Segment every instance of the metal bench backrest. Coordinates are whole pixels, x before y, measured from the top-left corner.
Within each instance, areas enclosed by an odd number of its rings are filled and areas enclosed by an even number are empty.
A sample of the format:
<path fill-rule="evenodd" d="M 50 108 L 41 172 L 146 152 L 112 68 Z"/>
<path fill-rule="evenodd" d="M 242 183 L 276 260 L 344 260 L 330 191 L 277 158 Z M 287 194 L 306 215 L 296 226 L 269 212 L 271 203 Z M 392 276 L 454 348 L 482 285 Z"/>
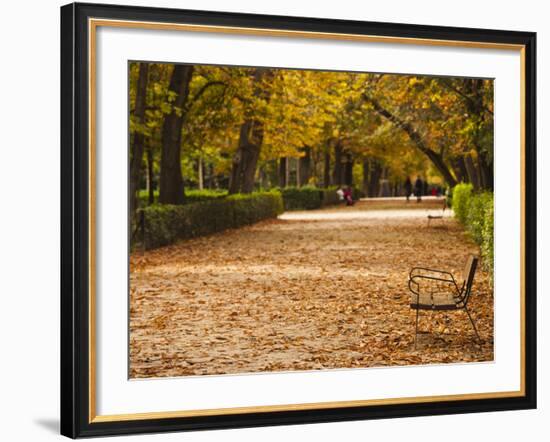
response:
<path fill-rule="evenodd" d="M 466 263 L 463 273 L 463 287 L 461 295 L 462 300 L 465 306 L 471 294 L 471 290 L 475 274 L 479 258 L 474 255 L 470 255 Z"/>

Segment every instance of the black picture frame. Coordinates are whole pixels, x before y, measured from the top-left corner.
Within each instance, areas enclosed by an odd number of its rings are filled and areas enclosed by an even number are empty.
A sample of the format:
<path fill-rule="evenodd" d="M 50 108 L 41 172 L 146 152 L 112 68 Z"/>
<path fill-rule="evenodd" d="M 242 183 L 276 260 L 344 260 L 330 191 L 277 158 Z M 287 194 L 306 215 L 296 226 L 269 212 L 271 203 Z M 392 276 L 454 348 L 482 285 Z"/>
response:
<path fill-rule="evenodd" d="M 448 414 L 536 408 L 536 121 L 536 33 L 525 32 L 322 19 L 157 8 L 72 3 L 61 8 L 61 434 L 72 438 L 137 433 L 231 428 Z M 88 178 L 90 162 L 88 147 L 89 137 L 89 22 L 90 18 L 264 29 L 452 41 L 520 45 L 524 52 L 524 237 L 525 250 L 523 258 L 524 272 L 524 395 L 520 396 L 330 408 L 246 413 L 209 416 L 152 418 L 133 420 L 95 421 L 90 418 L 90 319 L 89 266 L 90 246 L 87 234 L 90 223 L 89 203 L 90 191 Z"/>

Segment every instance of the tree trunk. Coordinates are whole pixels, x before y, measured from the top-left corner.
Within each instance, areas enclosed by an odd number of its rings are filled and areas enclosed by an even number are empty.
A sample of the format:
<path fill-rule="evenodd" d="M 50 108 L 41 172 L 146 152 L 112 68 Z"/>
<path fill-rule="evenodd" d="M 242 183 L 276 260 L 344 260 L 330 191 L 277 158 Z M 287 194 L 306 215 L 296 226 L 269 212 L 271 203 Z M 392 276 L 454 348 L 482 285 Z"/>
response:
<path fill-rule="evenodd" d="M 203 161 L 201 157 L 200 159 L 199 157 L 197 166 L 198 170 L 198 189 L 203 191 L 204 187 L 203 166 Z"/>
<path fill-rule="evenodd" d="M 338 185 L 338 186 L 342 184 L 342 143 L 338 140 L 334 146 L 334 154 L 335 159 L 333 173 L 333 184 Z"/>
<path fill-rule="evenodd" d="M 369 181 L 369 176 L 370 168 L 369 159 L 364 159 L 363 162 L 363 174 L 362 187 L 362 191 L 364 195 L 368 195 Z"/>
<path fill-rule="evenodd" d="M 320 152 L 314 149 L 310 149 L 310 163 L 309 174 L 308 185 L 313 179 L 313 184 L 320 188 L 321 181 L 319 178 L 318 170 L 319 156 Z"/>
<path fill-rule="evenodd" d="M 428 148 L 422 138 L 410 123 L 403 121 L 383 107 L 374 99 L 366 94 L 363 94 L 364 99 L 372 104 L 375 111 L 382 116 L 404 131 L 419 150 L 427 156 L 441 174 L 446 182 L 453 188 L 457 183 L 450 170 L 444 162 L 442 155 Z"/>
<path fill-rule="evenodd" d="M 488 146 L 482 146 L 481 134 L 479 132 L 479 128 L 477 125 L 473 137 L 473 144 L 477 154 L 477 161 L 478 181 L 479 187 L 486 189 L 492 190 L 494 186 L 493 165 L 492 161 L 487 153 Z M 480 124 L 486 118 L 493 118 L 493 114 L 488 112 L 483 103 L 482 88 L 483 80 L 479 79 L 472 79 L 467 82 L 468 91 L 468 95 L 464 96 L 466 107 L 470 115 L 478 117 Z"/>
<path fill-rule="evenodd" d="M 353 184 L 353 167 L 354 161 L 351 153 L 348 152 L 346 156 L 346 162 L 344 168 L 344 181 L 347 186 L 352 186 Z"/>
<path fill-rule="evenodd" d="M 328 147 L 327 147 L 324 154 L 324 163 L 323 180 L 323 184 L 324 188 L 328 188 L 331 184 L 330 179 L 330 151 Z"/>
<path fill-rule="evenodd" d="M 298 170 L 299 180 L 300 185 L 308 185 L 311 175 L 311 148 L 306 146 L 303 150 L 304 150 L 304 156 L 299 158 L 298 166 Z"/>
<path fill-rule="evenodd" d="M 473 188 L 477 190 L 480 186 L 478 173 L 474 164 L 471 156 L 469 153 L 465 153 L 464 156 L 464 162 L 469 179 L 469 182 L 471 182 L 473 186 Z"/>
<path fill-rule="evenodd" d="M 483 188 L 493 191 L 494 187 L 494 178 L 493 163 L 487 159 L 487 155 L 483 152 L 478 152 L 478 163 L 482 178 L 483 182 Z"/>
<path fill-rule="evenodd" d="M 229 194 L 240 193 L 252 193 L 254 186 L 254 180 L 264 134 L 263 122 L 255 118 L 252 114 L 245 120 L 241 126 L 238 148 L 234 156 L 229 188 Z M 271 94 L 270 89 L 263 86 L 262 83 L 265 77 L 273 75 L 270 70 L 262 68 L 257 68 L 254 72 L 253 80 L 254 88 L 254 96 L 259 98 L 268 102 Z"/>
<path fill-rule="evenodd" d="M 153 159 L 153 155 L 151 146 L 147 146 L 146 152 L 147 164 L 148 197 L 148 201 L 149 205 L 154 204 L 154 188 L 155 188 L 154 184 Z"/>
<path fill-rule="evenodd" d="M 279 187 L 283 188 L 287 187 L 287 164 L 288 162 L 286 157 L 283 157 L 279 159 L 279 166 L 278 170 L 279 180 Z"/>
<path fill-rule="evenodd" d="M 378 160 L 372 159 L 370 162 L 370 173 L 369 182 L 368 197 L 377 197 L 379 193 L 380 189 L 380 181 L 382 174 L 382 166 Z"/>
<path fill-rule="evenodd" d="M 464 159 L 463 156 L 459 156 L 455 162 L 454 161 L 453 169 L 458 182 L 466 182 L 468 181 L 467 172 Z"/>
<path fill-rule="evenodd" d="M 141 132 L 137 131 L 134 135 L 132 146 L 132 157 L 130 163 L 130 212 L 132 217 L 139 204 L 138 197 L 139 185 L 141 174 L 145 140 L 144 136 Z M 139 123 L 143 125 L 145 122 L 146 96 L 148 80 L 148 63 L 139 63 L 139 75 L 137 84 L 134 114 Z"/>
<path fill-rule="evenodd" d="M 185 197 L 183 180 L 181 170 L 181 133 L 186 110 L 185 108 L 189 94 L 189 87 L 194 70 L 193 66 L 187 65 L 175 65 L 170 81 L 169 88 L 169 92 L 175 93 L 176 95 L 171 112 L 165 117 L 162 132 L 162 136 L 160 178 L 160 187 L 159 202 L 162 204 L 183 204 Z"/>

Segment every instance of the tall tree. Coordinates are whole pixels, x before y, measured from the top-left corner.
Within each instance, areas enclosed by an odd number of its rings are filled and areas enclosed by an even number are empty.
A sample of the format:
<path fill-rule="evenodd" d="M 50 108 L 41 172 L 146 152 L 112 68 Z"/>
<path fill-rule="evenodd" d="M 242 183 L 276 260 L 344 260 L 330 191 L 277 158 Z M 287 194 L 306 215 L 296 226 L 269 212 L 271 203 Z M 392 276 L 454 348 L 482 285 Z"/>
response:
<path fill-rule="evenodd" d="M 229 190 L 229 194 L 240 193 L 251 193 L 254 187 L 254 181 L 257 165 L 264 136 L 264 121 L 249 110 L 248 114 L 240 129 L 238 147 L 233 159 Z M 271 90 L 269 82 L 272 76 L 272 71 L 264 68 L 258 68 L 254 70 L 252 87 L 254 91 L 253 96 L 254 101 L 265 106 L 269 101 Z"/>
<path fill-rule="evenodd" d="M 367 196 L 368 196 L 368 192 L 370 175 L 370 166 L 368 157 L 363 159 L 362 168 L 362 192 Z"/>
<path fill-rule="evenodd" d="M 138 206 L 138 193 L 141 174 L 145 141 L 145 136 L 142 130 L 136 130 L 134 134 L 131 152 L 130 171 L 130 213 L 133 215 Z M 142 128 L 145 124 L 146 98 L 148 79 L 148 63 L 139 63 L 139 74 L 137 83 L 135 103 L 133 114 L 137 124 Z"/>
<path fill-rule="evenodd" d="M 467 79 L 465 83 L 470 99 L 465 99 L 466 106 L 473 120 L 474 126 L 472 137 L 472 142 L 477 152 L 477 158 L 479 173 L 479 182 L 481 187 L 486 188 L 493 189 L 493 163 L 491 154 L 493 147 L 492 143 L 493 113 L 484 105 L 483 98 L 483 90 L 484 80 L 480 79 Z M 487 125 L 490 129 L 491 136 L 489 139 L 485 136 Z"/>
<path fill-rule="evenodd" d="M 342 185 L 342 153 L 343 149 L 341 140 L 337 140 L 334 145 L 334 159 L 333 180 L 333 184 L 338 185 Z"/>
<path fill-rule="evenodd" d="M 171 102 L 171 110 L 165 117 L 162 130 L 161 161 L 160 168 L 160 185 L 159 202 L 163 204 L 182 204 L 185 198 L 181 167 L 181 150 L 182 128 L 185 116 L 187 100 L 189 96 L 190 84 L 192 78 L 194 67 L 191 65 L 175 65 L 170 81 L 168 95 Z"/>
<path fill-rule="evenodd" d="M 380 180 L 382 176 L 383 168 L 379 160 L 375 159 L 371 159 L 369 163 L 370 169 L 369 174 L 369 178 L 368 197 L 376 197 L 379 195 L 380 187 Z"/>
<path fill-rule="evenodd" d="M 354 160 L 353 156 L 351 152 L 347 152 L 345 156 L 346 161 L 344 164 L 344 180 L 345 184 L 349 186 L 353 185 L 353 170 Z"/>
<path fill-rule="evenodd" d="M 330 152 L 329 147 L 325 146 L 324 158 L 323 167 L 323 186 L 327 189 L 330 185 Z"/>
<path fill-rule="evenodd" d="M 311 147 L 306 145 L 303 149 L 303 155 L 299 159 L 299 169 L 298 167 L 299 175 L 299 181 L 300 185 L 307 185 L 310 179 L 311 175 Z"/>
<path fill-rule="evenodd" d="M 283 188 L 288 186 L 288 181 L 288 158 L 286 157 L 280 157 L 278 165 L 278 169 L 279 187 Z"/>
<path fill-rule="evenodd" d="M 147 146 L 146 150 L 147 168 L 147 180 L 148 187 L 147 185 L 148 195 L 148 204 L 154 204 L 154 180 L 153 161 L 154 163 L 153 157 L 153 153 L 151 147 Z"/>

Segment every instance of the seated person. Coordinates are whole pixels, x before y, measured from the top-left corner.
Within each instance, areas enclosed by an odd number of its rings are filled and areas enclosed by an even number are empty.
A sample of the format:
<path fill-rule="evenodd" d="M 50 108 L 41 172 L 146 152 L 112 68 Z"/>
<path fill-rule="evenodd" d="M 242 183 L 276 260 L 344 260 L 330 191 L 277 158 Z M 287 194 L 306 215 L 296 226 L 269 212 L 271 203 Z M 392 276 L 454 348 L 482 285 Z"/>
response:
<path fill-rule="evenodd" d="M 353 206 L 355 202 L 353 199 L 353 189 L 349 185 L 344 191 L 344 198 L 348 206 Z"/>

